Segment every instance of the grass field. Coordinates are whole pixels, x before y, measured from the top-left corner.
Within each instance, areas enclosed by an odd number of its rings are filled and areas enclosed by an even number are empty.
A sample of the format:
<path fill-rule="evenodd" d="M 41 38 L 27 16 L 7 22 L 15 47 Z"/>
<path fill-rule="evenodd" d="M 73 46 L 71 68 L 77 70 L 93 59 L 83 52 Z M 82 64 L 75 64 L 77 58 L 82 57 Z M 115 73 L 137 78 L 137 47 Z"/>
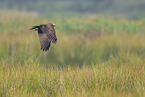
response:
<path fill-rule="evenodd" d="M 39 18 L 36 13 L 31 13 L 11 11 L 7 12 L 0 11 L 0 78 L 0 97 L 46 97 L 50 96 L 55 97 L 98 97 L 145 97 L 145 42 L 145 21 L 144 19 L 136 21 L 134 20 L 117 19 L 95 18 L 88 18 L 84 17 L 80 18 L 67 18 L 47 19 Z M 52 44 L 52 45 L 48 53 L 40 51 L 39 40 L 36 32 L 28 30 L 34 25 L 35 25 L 51 22 L 56 24 L 56 29 L 58 40 L 58 44 Z"/>

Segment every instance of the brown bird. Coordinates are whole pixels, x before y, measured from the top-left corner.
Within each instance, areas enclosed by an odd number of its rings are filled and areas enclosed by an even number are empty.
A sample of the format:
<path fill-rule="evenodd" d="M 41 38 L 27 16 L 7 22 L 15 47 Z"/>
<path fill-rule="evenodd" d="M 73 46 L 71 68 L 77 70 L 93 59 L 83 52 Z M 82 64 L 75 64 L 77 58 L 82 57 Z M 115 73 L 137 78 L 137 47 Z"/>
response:
<path fill-rule="evenodd" d="M 58 42 L 57 41 L 56 33 L 54 27 L 55 29 L 55 24 L 49 23 L 47 24 L 42 24 L 37 26 L 33 26 L 30 30 L 36 29 L 34 30 L 39 32 L 38 33 L 38 34 L 41 47 L 41 50 L 45 51 L 49 50 L 49 48 L 51 44 L 51 42 L 54 43 Z"/>

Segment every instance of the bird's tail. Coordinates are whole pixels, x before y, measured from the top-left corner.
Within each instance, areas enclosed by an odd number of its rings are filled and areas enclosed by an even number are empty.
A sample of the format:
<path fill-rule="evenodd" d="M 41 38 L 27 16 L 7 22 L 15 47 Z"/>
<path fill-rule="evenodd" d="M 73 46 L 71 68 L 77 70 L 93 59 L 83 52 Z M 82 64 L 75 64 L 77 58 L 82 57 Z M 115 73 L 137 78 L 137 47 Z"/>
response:
<path fill-rule="evenodd" d="M 38 26 L 34 26 L 29 30 L 32 30 L 40 27 Z"/>

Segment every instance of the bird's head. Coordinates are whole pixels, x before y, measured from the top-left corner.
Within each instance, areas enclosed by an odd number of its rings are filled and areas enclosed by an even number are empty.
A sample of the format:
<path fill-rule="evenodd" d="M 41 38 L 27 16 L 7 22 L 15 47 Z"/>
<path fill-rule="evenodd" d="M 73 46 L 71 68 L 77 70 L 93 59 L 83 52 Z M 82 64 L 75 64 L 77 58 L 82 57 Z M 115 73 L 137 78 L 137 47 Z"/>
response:
<path fill-rule="evenodd" d="M 57 26 L 55 24 L 49 23 L 48 22 L 47 27 L 51 28 L 55 28 Z"/>
<path fill-rule="evenodd" d="M 53 29 L 54 28 L 57 26 L 55 24 L 51 24 L 53 25 Z"/>

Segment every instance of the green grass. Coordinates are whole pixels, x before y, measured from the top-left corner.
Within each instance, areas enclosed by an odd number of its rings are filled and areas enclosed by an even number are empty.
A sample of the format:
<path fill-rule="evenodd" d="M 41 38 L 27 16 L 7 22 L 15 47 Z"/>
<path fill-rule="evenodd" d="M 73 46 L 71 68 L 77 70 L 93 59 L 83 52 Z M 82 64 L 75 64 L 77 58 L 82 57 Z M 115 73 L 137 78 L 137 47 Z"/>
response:
<path fill-rule="evenodd" d="M 61 96 L 64 97 L 89 97 L 87 96 L 96 97 L 144 97 L 145 95 L 145 52 L 145 33 L 144 20 L 132 21 L 134 20 L 116 19 L 94 18 L 72 18 L 60 19 L 62 18 L 54 19 L 45 19 L 39 18 L 34 12 L 33 14 L 24 12 L 21 13 L 17 12 L 2 12 L 1 10 L 0 15 L 0 72 L 0 96 L 5 97 L 35 97 L 33 96 L 42 97 L 48 96 L 57 97 Z M 39 40 L 36 32 L 28 30 L 34 25 L 37 25 L 43 23 L 47 23 L 50 22 L 55 23 L 57 27 L 56 29 L 58 40 L 58 44 L 52 44 L 52 45 L 48 53 L 40 51 Z"/>
<path fill-rule="evenodd" d="M 15 64 L 15 66 L 8 65 L 6 64 L 1 66 L 0 68 L 1 72 L 1 76 L 0 78 L 1 86 L 0 84 L 1 89 L 0 92 L 2 96 L 38 96 L 44 97 L 45 96 L 63 96 L 61 97 L 68 96 L 101 96 L 105 97 L 112 96 L 116 97 L 116 95 L 120 96 L 120 97 L 124 96 L 137 97 L 143 97 L 144 95 L 144 64 L 140 65 L 141 64 L 121 64 L 120 66 L 116 66 L 116 64 L 111 63 L 107 63 L 103 64 L 90 64 L 90 66 L 83 65 L 82 67 L 72 66 L 58 67 L 60 66 L 46 67 L 45 65 L 39 64 Z M 137 63 L 140 62 L 139 60 Z"/>

